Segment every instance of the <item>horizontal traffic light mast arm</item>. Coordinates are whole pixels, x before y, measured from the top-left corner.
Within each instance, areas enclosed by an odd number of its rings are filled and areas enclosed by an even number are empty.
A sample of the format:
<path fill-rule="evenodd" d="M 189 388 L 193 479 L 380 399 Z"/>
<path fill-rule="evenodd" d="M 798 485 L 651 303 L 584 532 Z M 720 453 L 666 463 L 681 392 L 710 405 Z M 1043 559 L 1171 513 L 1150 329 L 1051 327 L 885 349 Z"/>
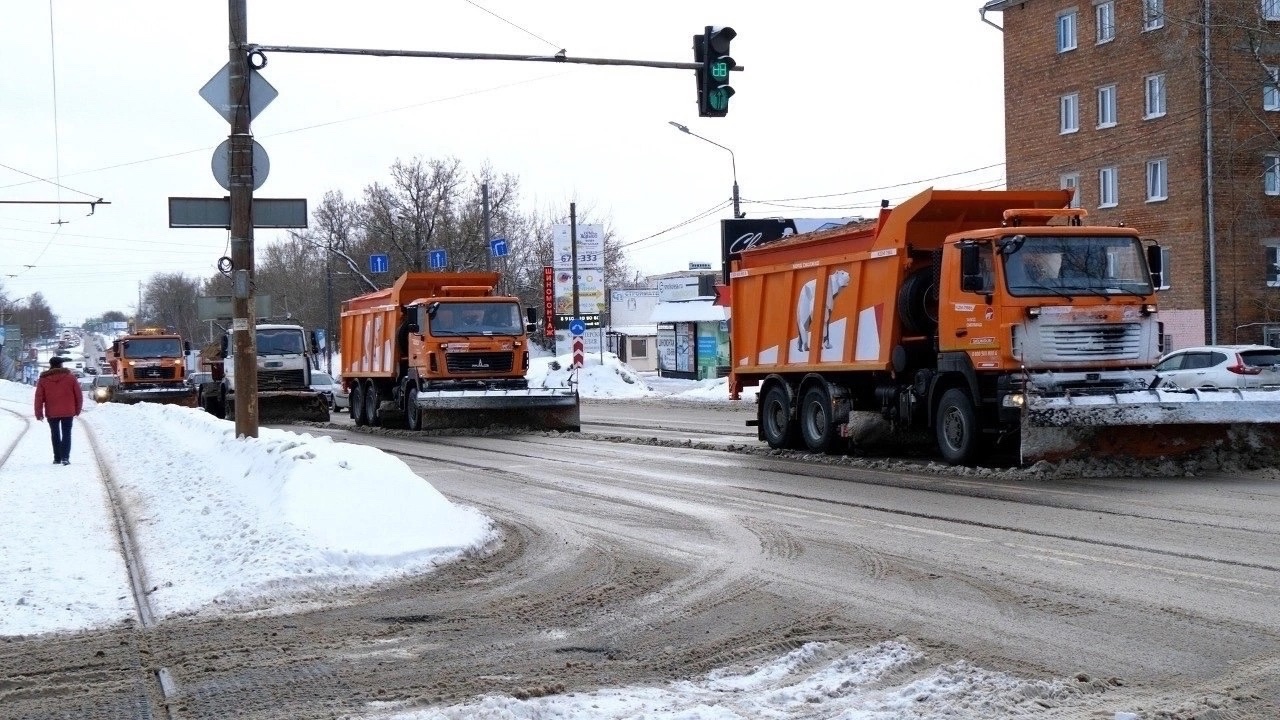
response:
<path fill-rule="evenodd" d="M 572 57 L 564 55 L 545 55 L 478 53 L 347 48 L 296 46 L 281 46 L 252 44 L 245 46 L 246 52 L 255 53 L 277 52 L 311 54 L 348 55 L 383 57 L 410 57 L 473 60 L 489 60 L 598 65 L 646 67 L 669 69 L 684 69 L 697 70 L 702 68 L 702 64 L 694 62 L 675 62 L 609 58 Z M 735 65 L 731 70 L 738 71 L 746 70 L 743 66 Z"/>

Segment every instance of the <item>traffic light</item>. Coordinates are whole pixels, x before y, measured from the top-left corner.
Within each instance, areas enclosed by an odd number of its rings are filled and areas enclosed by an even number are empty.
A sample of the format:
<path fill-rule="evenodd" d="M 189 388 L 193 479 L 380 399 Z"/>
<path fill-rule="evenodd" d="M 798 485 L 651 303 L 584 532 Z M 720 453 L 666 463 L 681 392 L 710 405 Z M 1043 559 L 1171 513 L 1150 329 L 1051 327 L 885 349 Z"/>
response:
<path fill-rule="evenodd" d="M 736 62 L 729 55 L 730 43 L 736 36 L 736 32 L 730 27 L 706 26 L 704 34 L 694 36 L 694 62 L 700 66 L 696 73 L 699 109 L 699 117 L 722 117 L 727 115 L 729 100 L 735 92 L 729 84 L 729 75 Z"/>

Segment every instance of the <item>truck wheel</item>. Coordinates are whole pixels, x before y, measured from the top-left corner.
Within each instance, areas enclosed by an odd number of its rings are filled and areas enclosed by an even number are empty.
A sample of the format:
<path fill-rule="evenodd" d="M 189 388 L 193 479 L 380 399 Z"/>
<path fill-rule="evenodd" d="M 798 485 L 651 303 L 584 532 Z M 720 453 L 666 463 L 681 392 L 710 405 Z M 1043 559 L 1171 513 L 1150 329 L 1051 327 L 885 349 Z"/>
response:
<path fill-rule="evenodd" d="M 759 406 L 759 415 L 758 422 L 762 437 L 773 449 L 797 449 L 801 444 L 796 424 L 792 419 L 788 391 L 781 385 L 775 384 L 766 393 Z"/>
<path fill-rule="evenodd" d="M 907 333 L 915 335 L 931 335 L 936 331 L 938 318 L 938 296 L 932 268 L 927 267 L 916 271 L 907 277 L 899 291 L 898 300 L 898 310 L 902 325 Z"/>
<path fill-rule="evenodd" d="M 358 427 L 366 425 L 364 410 L 364 388 L 359 382 L 355 382 L 351 390 L 349 398 L 349 408 L 350 416 Z"/>
<path fill-rule="evenodd" d="M 968 463 L 978 447 L 980 433 L 973 404 L 967 392 L 959 388 L 951 388 L 943 394 L 936 413 L 935 426 L 937 442 L 941 455 L 949 464 L 956 465 Z"/>
<path fill-rule="evenodd" d="M 363 407 L 365 424 L 372 427 L 379 426 L 378 407 L 381 400 L 377 389 L 371 380 L 365 382 L 364 389 L 364 400 Z"/>
<path fill-rule="evenodd" d="M 822 386 L 815 386 L 805 392 L 798 412 L 800 432 L 805 445 L 813 452 L 828 453 L 834 448 L 836 437 L 836 428 L 833 422 L 833 414 L 830 396 Z"/>
<path fill-rule="evenodd" d="M 416 402 L 418 398 L 419 392 L 416 386 L 410 386 L 407 391 L 406 396 L 406 421 L 408 429 L 415 432 L 422 430 L 421 415 L 421 409 L 417 407 Z"/>

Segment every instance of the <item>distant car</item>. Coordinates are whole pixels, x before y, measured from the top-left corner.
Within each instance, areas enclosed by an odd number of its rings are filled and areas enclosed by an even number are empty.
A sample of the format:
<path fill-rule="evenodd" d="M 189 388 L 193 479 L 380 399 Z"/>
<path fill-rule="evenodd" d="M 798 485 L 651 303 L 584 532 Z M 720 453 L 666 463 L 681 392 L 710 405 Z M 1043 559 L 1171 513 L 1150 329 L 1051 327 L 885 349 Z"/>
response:
<path fill-rule="evenodd" d="M 1173 351 L 1163 356 L 1156 366 L 1154 387 L 1180 389 L 1280 389 L 1280 348 L 1262 345 L 1219 345 L 1186 348 Z"/>
<path fill-rule="evenodd" d="M 322 394 L 331 410 L 347 409 L 349 405 L 349 395 L 343 390 L 342 386 L 335 381 L 333 377 L 326 373 L 313 370 L 310 388 Z"/>

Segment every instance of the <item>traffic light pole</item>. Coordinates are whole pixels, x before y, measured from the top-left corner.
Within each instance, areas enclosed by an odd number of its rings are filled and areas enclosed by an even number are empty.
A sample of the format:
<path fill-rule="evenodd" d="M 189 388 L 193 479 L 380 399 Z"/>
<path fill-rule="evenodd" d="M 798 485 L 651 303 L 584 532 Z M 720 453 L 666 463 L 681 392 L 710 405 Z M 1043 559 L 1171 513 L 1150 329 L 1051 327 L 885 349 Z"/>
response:
<path fill-rule="evenodd" d="M 696 62 L 676 62 L 607 58 L 573 57 L 561 54 L 547 56 L 486 53 L 469 53 L 438 51 L 424 51 L 298 46 L 264 45 L 245 45 L 245 51 L 263 53 L 272 52 L 383 57 L 408 57 L 471 60 L 490 60 L 549 63 L 647 67 L 666 69 L 685 69 L 698 70 L 703 68 L 703 64 Z M 744 67 L 735 65 L 731 70 L 744 71 Z"/>
<path fill-rule="evenodd" d="M 668 121 L 669 124 L 684 133 L 725 150 L 730 154 L 733 177 L 732 196 L 734 218 L 739 219 L 744 217 L 740 210 L 740 204 L 739 187 L 736 175 L 736 157 L 731 149 L 707 138 L 692 132 L 687 126 L 673 121 Z"/>

